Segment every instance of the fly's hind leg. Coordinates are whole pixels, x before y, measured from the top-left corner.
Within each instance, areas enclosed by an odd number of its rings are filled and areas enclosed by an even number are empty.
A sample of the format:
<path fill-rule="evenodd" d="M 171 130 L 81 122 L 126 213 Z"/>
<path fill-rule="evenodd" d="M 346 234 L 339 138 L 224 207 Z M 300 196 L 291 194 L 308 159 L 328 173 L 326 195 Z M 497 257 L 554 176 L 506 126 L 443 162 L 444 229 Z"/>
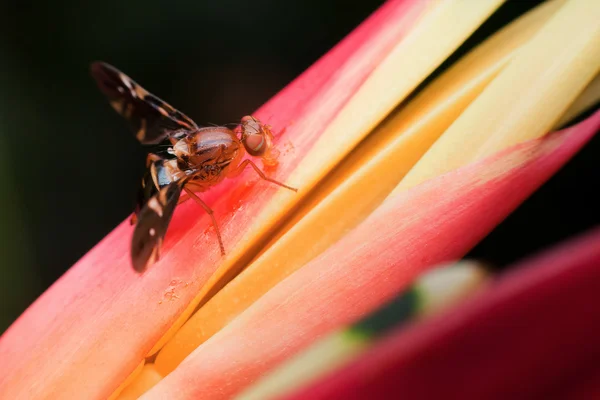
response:
<path fill-rule="evenodd" d="M 298 189 L 287 185 L 283 183 L 268 177 L 264 174 L 256 164 L 250 160 L 246 159 L 238 166 L 236 170 L 232 171 L 229 175 L 229 177 L 234 177 L 240 174 L 247 165 L 250 165 L 262 179 L 273 183 L 290 190 L 291 190 L 297 193 Z"/>
<path fill-rule="evenodd" d="M 205 210 L 210 217 L 216 233 L 218 240 L 220 248 L 221 254 L 223 256 L 225 255 L 225 251 L 220 232 L 217 222 L 212 209 L 199 197 L 192 191 L 184 186 L 184 190 L 188 195 L 191 198 Z"/>

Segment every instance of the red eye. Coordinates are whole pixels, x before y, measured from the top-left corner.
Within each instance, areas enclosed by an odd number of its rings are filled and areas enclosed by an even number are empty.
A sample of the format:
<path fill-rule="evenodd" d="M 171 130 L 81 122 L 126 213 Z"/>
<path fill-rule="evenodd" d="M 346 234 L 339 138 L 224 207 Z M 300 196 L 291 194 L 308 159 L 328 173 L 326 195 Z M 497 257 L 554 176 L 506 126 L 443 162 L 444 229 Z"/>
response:
<path fill-rule="evenodd" d="M 261 156 L 264 154 L 267 147 L 264 135 L 259 133 L 257 134 L 252 134 L 246 135 L 243 139 L 243 143 L 248 153 L 253 156 Z"/>

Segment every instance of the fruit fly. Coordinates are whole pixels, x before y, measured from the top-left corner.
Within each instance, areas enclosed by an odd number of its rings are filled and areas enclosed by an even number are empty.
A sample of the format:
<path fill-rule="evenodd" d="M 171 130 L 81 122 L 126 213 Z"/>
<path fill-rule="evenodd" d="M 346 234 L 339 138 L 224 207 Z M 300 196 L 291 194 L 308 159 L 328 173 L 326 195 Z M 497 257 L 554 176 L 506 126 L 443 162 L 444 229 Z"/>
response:
<path fill-rule="evenodd" d="M 243 117 L 239 125 L 233 130 L 224 126 L 200 127 L 190 118 L 143 88 L 123 73 L 112 66 L 102 62 L 96 62 L 91 64 L 91 73 L 101 91 L 108 99 L 112 107 L 127 120 L 137 139 L 142 145 L 164 145 L 167 149 L 164 155 L 150 152 L 147 157 L 146 170 L 139 189 L 136 208 L 130 221 L 135 226 L 131 244 L 131 259 L 133 267 L 137 272 L 142 272 L 159 259 L 161 246 L 176 205 L 190 198 L 199 204 L 209 215 L 215 230 L 222 256 L 225 251 L 218 225 L 212 210 L 196 193 L 205 191 L 227 178 L 237 177 L 247 166 L 251 166 L 262 179 L 294 191 L 298 190 L 266 176 L 252 160 L 244 158 L 245 154 L 262 158 L 265 165 L 274 165 L 278 154 L 272 143 L 273 137 L 270 126 L 251 116 Z"/>

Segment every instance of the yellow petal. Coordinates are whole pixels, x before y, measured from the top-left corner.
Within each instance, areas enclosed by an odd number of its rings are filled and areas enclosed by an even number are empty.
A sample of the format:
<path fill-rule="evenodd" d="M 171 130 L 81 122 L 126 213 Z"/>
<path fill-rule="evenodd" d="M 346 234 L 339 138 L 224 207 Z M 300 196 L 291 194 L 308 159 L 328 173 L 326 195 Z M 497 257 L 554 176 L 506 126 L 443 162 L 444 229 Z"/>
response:
<path fill-rule="evenodd" d="M 563 126 L 571 121 L 581 113 L 591 108 L 600 101 L 600 75 L 597 75 L 592 81 L 573 103 L 560 119 L 554 126 L 558 128 Z"/>
<path fill-rule="evenodd" d="M 469 162 L 489 155 L 523 141 L 539 137 L 549 131 L 600 69 L 600 2 L 585 0 L 569 0 L 525 47 L 521 49 L 518 55 L 486 89 L 479 97 L 452 125 L 431 148 L 401 182 L 396 190 L 404 190 L 426 180 L 457 168 Z"/>

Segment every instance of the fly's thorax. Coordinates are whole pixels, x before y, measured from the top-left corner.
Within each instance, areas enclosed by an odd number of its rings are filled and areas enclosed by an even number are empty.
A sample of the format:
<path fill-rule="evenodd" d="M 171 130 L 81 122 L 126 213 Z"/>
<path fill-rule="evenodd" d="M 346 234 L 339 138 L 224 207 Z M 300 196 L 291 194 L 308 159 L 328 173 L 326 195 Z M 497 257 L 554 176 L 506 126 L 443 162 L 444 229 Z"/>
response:
<path fill-rule="evenodd" d="M 238 155 L 242 146 L 239 140 L 231 130 L 224 127 L 212 127 L 201 129 L 186 138 L 188 152 L 182 157 L 186 162 L 189 168 L 194 169 L 198 169 L 211 166 L 219 168 L 223 168 L 232 162 Z"/>

